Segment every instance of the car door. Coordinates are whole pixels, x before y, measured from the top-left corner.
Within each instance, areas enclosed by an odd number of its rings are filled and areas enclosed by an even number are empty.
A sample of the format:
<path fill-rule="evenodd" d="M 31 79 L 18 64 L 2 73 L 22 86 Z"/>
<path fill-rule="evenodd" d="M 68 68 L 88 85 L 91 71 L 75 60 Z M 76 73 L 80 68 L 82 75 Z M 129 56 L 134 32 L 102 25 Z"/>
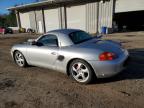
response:
<path fill-rule="evenodd" d="M 39 39 L 38 39 L 35 45 L 31 45 L 28 49 L 27 47 L 27 53 L 29 61 L 29 63 L 33 65 L 45 67 L 50 68 L 56 68 L 55 64 L 58 54 L 59 48 L 58 43 L 58 39 L 56 35 L 50 34 L 48 34 L 43 36 Z"/>

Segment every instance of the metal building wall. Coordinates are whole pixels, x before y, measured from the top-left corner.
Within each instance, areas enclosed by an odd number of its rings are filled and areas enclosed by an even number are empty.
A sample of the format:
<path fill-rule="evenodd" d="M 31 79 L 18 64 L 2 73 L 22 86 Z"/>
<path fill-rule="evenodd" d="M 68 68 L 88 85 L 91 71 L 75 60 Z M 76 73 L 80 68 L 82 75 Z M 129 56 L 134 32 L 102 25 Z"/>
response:
<path fill-rule="evenodd" d="M 70 6 L 66 8 L 67 10 L 66 9 L 67 13 L 67 28 L 81 29 L 82 30 L 86 31 L 86 9 L 85 5 L 80 5 L 76 6 Z"/>
<path fill-rule="evenodd" d="M 43 19 L 42 10 L 38 10 L 34 11 L 36 12 L 36 21 L 37 25 L 36 23 L 38 31 L 40 33 L 44 33 L 44 26 L 43 21 L 44 23 Z"/>
<path fill-rule="evenodd" d="M 110 28 L 108 29 L 112 29 L 113 15 L 114 10 L 113 9 L 113 0 L 109 0 L 111 1 L 107 1 L 103 3 L 101 2 L 99 2 L 99 17 L 98 15 L 99 19 L 98 28 L 99 32 L 101 32 L 101 28 L 104 26 Z"/>
<path fill-rule="evenodd" d="M 66 28 L 67 28 L 67 24 L 66 13 L 66 8 L 64 7 L 60 7 L 59 10 L 58 15 L 59 13 L 59 27 L 63 29 Z"/>
<path fill-rule="evenodd" d="M 36 16 L 36 12 L 35 11 L 31 11 L 29 12 L 30 22 L 30 28 L 34 29 L 37 33 L 37 29 Z"/>
<path fill-rule="evenodd" d="M 21 27 L 23 28 L 27 28 L 25 29 L 30 28 L 30 23 L 29 12 L 21 12 L 19 13 L 20 17 Z"/>
<path fill-rule="evenodd" d="M 113 11 L 113 0 L 109 0 L 111 1 L 99 2 L 90 3 L 86 4 L 86 31 L 90 33 L 101 33 L 101 28 L 103 27 L 107 27 L 112 29 Z"/>
<path fill-rule="evenodd" d="M 86 4 L 86 31 L 90 33 L 96 33 L 98 30 L 98 2 L 94 3 L 92 3 Z"/>
<path fill-rule="evenodd" d="M 137 11 L 144 10 L 144 0 L 116 0 L 115 9 L 115 13 L 126 12 L 133 11 Z"/>
<path fill-rule="evenodd" d="M 46 27 L 46 32 L 50 30 L 61 28 L 69 28 L 76 27 L 80 29 L 85 30 L 90 33 L 101 33 L 101 28 L 105 26 L 105 27 L 112 28 L 113 16 L 114 9 L 113 0 L 108 0 L 110 1 L 100 2 L 102 1 L 98 2 L 88 3 L 80 5 L 77 4 L 75 7 L 75 5 L 71 5 L 71 7 L 63 6 L 50 9 L 46 8 L 42 11 L 42 9 L 38 10 L 34 10 L 29 12 L 25 12 L 28 14 L 25 16 L 23 14 L 23 18 L 21 18 L 21 20 L 23 19 L 24 21 L 24 23 L 22 23 L 22 26 L 31 28 L 35 30 L 37 31 L 35 32 L 39 32 L 39 22 L 41 22 L 42 28 L 42 32 L 45 32 L 44 28 L 45 29 Z M 28 17 L 29 14 L 29 19 L 24 17 Z M 76 21 L 80 21 L 77 23 L 76 25 Z M 44 17 L 43 15 L 44 13 Z M 28 23 L 29 21 L 29 25 Z"/>
<path fill-rule="evenodd" d="M 44 17 L 45 21 L 46 31 L 47 32 L 51 30 L 58 29 L 60 28 L 60 23 L 59 12 L 59 8 L 54 8 L 52 9 L 45 9 L 44 12 Z"/>

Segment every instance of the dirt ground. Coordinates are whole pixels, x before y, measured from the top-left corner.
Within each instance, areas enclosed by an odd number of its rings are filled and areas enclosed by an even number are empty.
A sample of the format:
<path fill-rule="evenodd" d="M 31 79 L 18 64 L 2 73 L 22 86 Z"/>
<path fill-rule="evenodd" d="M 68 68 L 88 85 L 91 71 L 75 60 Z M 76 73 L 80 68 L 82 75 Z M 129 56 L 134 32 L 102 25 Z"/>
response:
<path fill-rule="evenodd" d="M 25 41 L 29 38 L 34 38 L 37 36 L 35 35 L 22 34 L 4 35 L 6 36 L 0 35 L 0 108 L 144 108 L 144 32 L 135 32 L 131 33 L 121 33 L 109 35 L 103 38 L 108 39 L 116 40 L 122 42 L 125 47 L 129 50 L 131 58 L 132 57 L 131 61 L 126 69 L 120 74 L 112 78 L 106 79 L 98 79 L 95 83 L 88 85 L 81 85 L 72 80 L 64 74 L 50 70 L 37 67 L 20 68 L 13 63 L 10 53 L 10 49 L 13 44 Z"/>

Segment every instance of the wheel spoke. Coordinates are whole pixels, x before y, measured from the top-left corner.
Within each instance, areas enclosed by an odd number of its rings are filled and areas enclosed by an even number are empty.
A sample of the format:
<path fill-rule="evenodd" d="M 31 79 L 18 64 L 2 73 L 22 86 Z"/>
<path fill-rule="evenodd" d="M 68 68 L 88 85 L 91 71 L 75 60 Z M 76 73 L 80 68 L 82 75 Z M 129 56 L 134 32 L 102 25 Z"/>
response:
<path fill-rule="evenodd" d="M 78 67 L 77 68 L 78 70 L 81 69 L 82 63 L 78 63 Z"/>
<path fill-rule="evenodd" d="M 21 62 L 25 61 L 23 60 L 25 59 L 20 59 Z"/>
<path fill-rule="evenodd" d="M 85 74 L 83 72 L 82 77 L 82 79 L 85 80 L 86 78 Z"/>
<path fill-rule="evenodd" d="M 81 75 L 78 73 L 75 77 L 76 77 L 78 80 Z"/>
<path fill-rule="evenodd" d="M 82 69 L 80 70 L 84 73 L 88 73 L 89 70 L 86 68 L 87 69 Z"/>
<path fill-rule="evenodd" d="M 18 60 L 15 61 L 20 62 L 19 58 Z"/>
<path fill-rule="evenodd" d="M 17 54 L 15 57 L 16 60 L 19 60 L 19 58 Z"/>
<path fill-rule="evenodd" d="M 16 61 L 19 66 L 23 66 L 24 64 L 24 59 L 22 55 L 23 54 L 17 53 L 16 52 L 15 59 Z"/>
<path fill-rule="evenodd" d="M 77 73 L 77 70 L 74 66 L 72 67 L 73 71 Z"/>
<path fill-rule="evenodd" d="M 24 63 L 23 61 L 20 62 L 22 66 Z"/>
<path fill-rule="evenodd" d="M 88 80 L 89 78 L 89 69 L 88 68 L 84 63 L 80 62 L 76 62 L 72 67 L 71 70 L 73 71 L 71 71 L 74 78 L 76 80 L 79 82 L 84 82 Z"/>

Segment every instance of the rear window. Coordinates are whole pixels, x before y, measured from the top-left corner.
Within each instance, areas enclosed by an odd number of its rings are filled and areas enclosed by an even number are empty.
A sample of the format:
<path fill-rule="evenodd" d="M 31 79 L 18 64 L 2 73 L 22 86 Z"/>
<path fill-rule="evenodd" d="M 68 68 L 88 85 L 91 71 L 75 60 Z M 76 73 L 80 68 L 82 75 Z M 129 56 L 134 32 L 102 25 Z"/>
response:
<path fill-rule="evenodd" d="M 74 44 L 78 44 L 89 40 L 92 39 L 92 36 L 89 34 L 83 31 L 75 31 L 77 32 L 70 33 L 69 36 L 72 41 Z"/>

